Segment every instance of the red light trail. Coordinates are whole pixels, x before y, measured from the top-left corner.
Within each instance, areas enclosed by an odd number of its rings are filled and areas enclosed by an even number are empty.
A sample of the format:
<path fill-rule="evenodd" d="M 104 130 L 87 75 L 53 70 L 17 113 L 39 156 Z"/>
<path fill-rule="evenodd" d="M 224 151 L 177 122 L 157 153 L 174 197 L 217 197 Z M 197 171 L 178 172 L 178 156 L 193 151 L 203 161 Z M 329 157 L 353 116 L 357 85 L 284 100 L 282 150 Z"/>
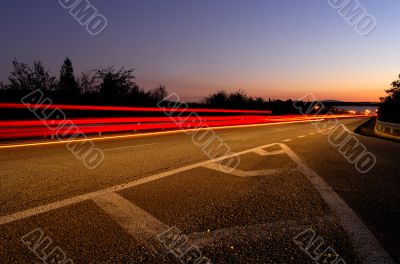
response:
<path fill-rule="evenodd" d="M 47 120 L 46 123 L 52 125 L 47 127 L 41 120 L 27 121 L 0 121 L 0 139 L 24 138 L 41 137 L 56 135 L 62 135 L 65 137 L 79 133 L 87 134 L 125 132 L 129 131 L 134 132 L 140 131 L 159 130 L 193 129 L 211 127 L 237 126 L 244 125 L 289 122 L 310 121 L 330 118 L 339 118 L 358 117 L 356 116 L 299 116 L 234 116 L 226 117 L 222 116 L 218 117 L 186 118 L 170 118 L 166 117 L 154 118 L 97 118 L 73 119 L 64 124 L 65 121 L 55 120 Z"/>
<path fill-rule="evenodd" d="M 309 116 L 297 115 L 275 116 L 266 116 L 272 111 L 246 110 L 236 110 L 216 109 L 194 108 L 181 109 L 171 108 L 166 109 L 158 108 L 133 107 L 98 106 L 65 105 L 60 104 L 58 105 L 35 105 L 34 109 L 41 109 L 41 111 L 49 109 L 53 110 L 60 109 L 64 110 L 97 111 L 148 112 L 168 112 L 189 113 L 189 116 L 166 117 L 168 116 L 156 117 L 118 117 L 96 118 L 79 118 L 63 120 L 8 120 L 0 121 L 0 139 L 6 139 L 27 138 L 55 136 L 61 135 L 63 139 L 78 133 L 83 134 L 110 133 L 170 130 L 183 130 L 212 127 L 228 127 L 275 123 L 284 123 L 308 121 L 337 118 L 360 117 L 356 115 L 323 115 Z M 7 109 L 27 109 L 28 105 L 16 103 L 0 103 L 0 108 Z M 253 115 L 217 116 L 203 116 L 191 115 L 198 112 L 201 113 L 222 113 L 251 114 Z"/>
<path fill-rule="evenodd" d="M 204 113 L 238 113 L 267 114 L 271 114 L 271 111 L 267 110 L 242 110 L 220 109 L 196 108 L 160 108 L 138 107 L 132 107 L 110 106 L 96 106 L 74 105 L 64 105 L 60 104 L 44 105 L 38 104 L 40 105 L 34 105 L 33 109 L 53 109 L 70 110 L 93 111 L 115 111 L 138 112 L 176 112 L 180 113 L 184 112 L 189 113 L 189 112 Z M 7 109 L 24 109 L 28 108 L 28 105 L 16 103 L 0 103 L 0 108 Z"/>

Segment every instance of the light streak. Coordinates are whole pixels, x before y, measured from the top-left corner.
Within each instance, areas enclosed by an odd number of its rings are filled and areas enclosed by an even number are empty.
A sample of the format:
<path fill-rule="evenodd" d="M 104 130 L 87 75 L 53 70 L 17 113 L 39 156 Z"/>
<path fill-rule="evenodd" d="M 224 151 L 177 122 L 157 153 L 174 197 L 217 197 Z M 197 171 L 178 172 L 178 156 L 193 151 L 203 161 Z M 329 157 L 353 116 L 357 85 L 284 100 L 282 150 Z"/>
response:
<path fill-rule="evenodd" d="M 175 112 L 180 113 L 184 112 L 209 113 L 241 113 L 264 114 L 270 114 L 273 113 L 269 110 L 258 110 L 220 109 L 196 108 L 186 108 L 188 109 L 180 108 L 164 108 L 134 107 L 112 106 L 98 106 L 76 105 L 66 105 L 60 104 L 44 105 L 40 104 L 35 106 L 32 108 L 39 109 L 54 109 L 69 110 L 92 111 L 115 111 L 138 112 Z M 22 109 L 27 108 L 27 104 L 11 103 L 0 103 L 0 108 L 11 109 Z"/>

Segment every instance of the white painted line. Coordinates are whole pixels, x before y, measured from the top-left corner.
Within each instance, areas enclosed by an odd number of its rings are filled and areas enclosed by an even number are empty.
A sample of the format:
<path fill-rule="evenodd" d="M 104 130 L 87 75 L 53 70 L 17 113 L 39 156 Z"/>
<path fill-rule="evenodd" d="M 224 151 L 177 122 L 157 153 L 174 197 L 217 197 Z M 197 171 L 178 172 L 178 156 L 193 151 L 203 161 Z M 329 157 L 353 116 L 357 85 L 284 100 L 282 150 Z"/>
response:
<path fill-rule="evenodd" d="M 320 195 L 339 219 L 341 225 L 346 232 L 356 252 L 362 263 L 392 264 L 396 263 L 394 261 L 382 246 L 374 235 L 356 214 L 334 190 L 314 171 L 305 165 L 301 159 L 287 146 L 283 144 L 280 144 L 290 158 L 298 165 L 298 169 L 306 176 L 314 187 L 319 193 Z"/>
<path fill-rule="evenodd" d="M 279 155 L 286 154 L 284 150 L 271 151 L 271 152 L 265 150 L 261 148 L 257 149 L 256 148 L 253 152 L 261 156 L 266 156 Z"/>
<path fill-rule="evenodd" d="M 159 143 L 150 143 L 152 144 L 148 144 L 136 145 L 123 147 L 115 148 L 103 149 L 103 151 L 108 151 L 121 150 L 125 149 L 136 148 L 141 147 L 155 145 Z"/>
<path fill-rule="evenodd" d="M 293 140 L 291 139 L 287 139 L 283 140 L 283 142 L 289 142 Z"/>
<path fill-rule="evenodd" d="M 179 173 L 220 161 L 228 158 L 253 152 L 262 153 L 264 149 L 272 146 L 279 145 L 294 162 L 298 165 L 298 169 L 305 175 L 324 200 L 339 219 L 341 225 L 346 232 L 356 252 L 362 263 L 375 263 L 390 264 L 395 263 L 391 257 L 379 243 L 373 234 L 356 214 L 334 190 L 314 171 L 305 165 L 302 161 L 289 147 L 284 144 L 276 143 L 278 144 L 271 144 L 221 157 L 216 159 L 202 162 L 190 165 L 137 180 L 98 191 L 85 194 L 60 201 L 0 217 L 0 225 L 2 225 L 41 214 L 70 205 L 85 201 L 115 192 L 164 178 Z"/>
<path fill-rule="evenodd" d="M 93 201 L 100 207 L 122 227 L 141 245 L 148 246 L 156 243 L 157 235 L 168 229 L 169 227 L 147 212 L 136 206 L 121 196 L 115 193 L 108 193 L 108 194 L 94 198 Z"/>
<path fill-rule="evenodd" d="M 204 166 L 210 163 L 221 161 L 238 155 L 246 154 L 252 152 L 257 149 L 252 149 L 244 151 L 230 154 L 230 155 L 220 157 L 213 160 L 208 160 L 168 171 L 160 173 L 123 184 L 111 187 L 97 191 L 88 193 L 48 204 L 36 207 L 4 216 L 0 216 L 0 225 L 2 225 L 16 221 L 24 219 L 68 206 L 81 202 L 87 201 L 92 199 L 98 196 L 127 189 L 144 184 L 154 181 L 177 174 L 183 172 L 200 167 Z M 269 144 L 260 148 L 266 148 L 277 144 Z"/>
<path fill-rule="evenodd" d="M 302 135 L 298 136 L 298 138 L 302 138 L 307 137 L 305 135 Z"/>
<path fill-rule="evenodd" d="M 269 175 L 274 174 L 278 171 L 273 169 L 268 170 L 248 171 L 244 171 L 236 169 L 231 170 L 233 168 L 229 167 L 216 163 L 210 163 L 202 167 L 224 173 L 231 174 L 238 177 L 250 177 L 265 176 Z M 229 172 L 229 173 L 226 172 L 230 171 Z"/>

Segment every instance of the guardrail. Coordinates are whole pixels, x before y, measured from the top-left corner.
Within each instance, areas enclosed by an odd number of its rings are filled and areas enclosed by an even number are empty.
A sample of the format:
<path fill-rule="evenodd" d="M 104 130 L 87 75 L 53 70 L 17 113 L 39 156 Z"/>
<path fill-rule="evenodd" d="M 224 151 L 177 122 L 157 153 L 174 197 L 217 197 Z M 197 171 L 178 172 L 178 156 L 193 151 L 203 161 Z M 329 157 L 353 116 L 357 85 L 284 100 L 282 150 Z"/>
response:
<path fill-rule="evenodd" d="M 400 124 L 398 123 L 394 123 L 384 122 L 377 120 L 376 122 L 375 129 L 375 133 L 380 136 L 392 139 L 395 139 L 400 140 Z"/>

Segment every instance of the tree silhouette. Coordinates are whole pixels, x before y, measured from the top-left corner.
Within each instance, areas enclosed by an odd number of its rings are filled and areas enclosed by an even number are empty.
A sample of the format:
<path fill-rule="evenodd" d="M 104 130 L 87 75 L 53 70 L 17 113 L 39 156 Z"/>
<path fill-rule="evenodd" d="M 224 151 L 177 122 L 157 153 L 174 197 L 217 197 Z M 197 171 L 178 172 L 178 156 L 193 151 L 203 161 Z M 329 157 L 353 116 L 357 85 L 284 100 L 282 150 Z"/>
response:
<path fill-rule="evenodd" d="M 53 91 L 56 87 L 57 86 L 56 79 L 55 77 L 50 75 L 49 70 L 44 67 L 41 61 L 35 61 L 33 65 L 32 76 L 31 82 L 34 89 L 39 89 L 43 91 Z"/>
<path fill-rule="evenodd" d="M 161 85 L 160 86 L 156 88 L 151 90 L 147 93 L 151 99 L 152 99 L 156 102 L 158 102 L 165 98 L 167 95 L 168 94 L 165 86 Z"/>
<path fill-rule="evenodd" d="M 13 69 L 8 79 L 9 79 L 10 85 L 9 84 L 9 89 L 14 90 L 32 90 L 33 88 L 31 84 L 32 76 L 32 71 L 29 66 L 28 64 L 17 62 L 19 61 L 15 58 L 14 58 L 12 63 Z"/>
<path fill-rule="evenodd" d="M 140 93 L 140 89 L 134 80 L 136 79 L 133 73 L 133 69 L 127 69 L 122 68 L 117 71 L 112 66 L 105 69 L 101 69 L 96 71 L 95 77 L 99 80 L 100 84 L 99 93 L 101 97 L 107 100 L 118 100 L 125 97 L 128 97 L 135 94 Z"/>
<path fill-rule="evenodd" d="M 398 79 L 392 82 L 391 87 L 391 88 L 385 91 L 388 95 L 385 97 L 381 97 L 380 99 L 382 103 L 379 112 L 380 119 L 383 121 L 394 122 L 400 122 L 400 74 Z"/>
<path fill-rule="evenodd" d="M 93 73 L 93 71 L 86 71 L 81 73 L 80 77 L 77 81 L 78 88 L 81 94 L 85 94 L 88 95 L 97 93 L 99 88 L 98 85 L 97 79 L 95 77 Z"/>
<path fill-rule="evenodd" d="M 7 87 L 12 90 L 31 91 L 31 90 L 40 89 L 44 91 L 50 91 L 56 88 L 56 82 L 55 77 L 51 76 L 48 70 L 43 66 L 42 62 L 38 61 L 34 62 L 32 68 L 27 64 L 18 62 L 15 58 L 12 63 L 13 65 L 13 70 L 9 77 L 10 85 Z"/>
<path fill-rule="evenodd" d="M 226 91 L 222 90 L 220 90 L 215 93 L 208 96 L 204 99 L 205 104 L 215 107 L 223 107 L 227 105 L 228 103 L 228 97 L 229 97 Z"/>
<path fill-rule="evenodd" d="M 234 92 L 229 95 L 229 104 L 233 107 L 240 107 L 238 108 L 246 107 L 248 103 L 250 98 L 248 98 L 247 94 L 244 90 L 240 89 L 239 90 Z"/>
<path fill-rule="evenodd" d="M 265 102 L 262 98 L 253 99 L 252 97 L 247 96 L 247 94 L 244 90 L 240 89 L 234 92 L 228 93 L 223 90 L 218 91 L 215 93 L 210 95 L 204 99 L 205 104 L 214 107 L 224 107 L 244 109 L 245 108 L 262 108 Z"/>
<path fill-rule="evenodd" d="M 67 96 L 69 95 L 74 96 L 78 95 L 80 92 L 77 83 L 75 79 L 74 72 L 71 60 L 67 57 L 64 61 L 60 71 L 59 86 L 59 88 L 60 92 Z"/>

